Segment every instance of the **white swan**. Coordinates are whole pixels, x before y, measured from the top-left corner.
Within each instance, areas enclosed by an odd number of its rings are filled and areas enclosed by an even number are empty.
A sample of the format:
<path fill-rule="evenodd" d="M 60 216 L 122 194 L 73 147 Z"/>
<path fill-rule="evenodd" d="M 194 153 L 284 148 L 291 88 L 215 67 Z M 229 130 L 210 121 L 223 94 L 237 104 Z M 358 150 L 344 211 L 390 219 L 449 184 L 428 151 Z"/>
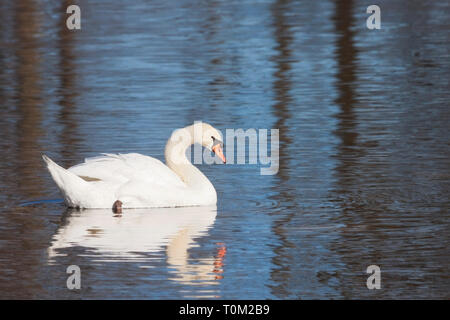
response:
<path fill-rule="evenodd" d="M 217 195 L 214 187 L 207 177 L 186 158 L 186 149 L 194 143 L 198 143 L 211 150 L 226 163 L 222 148 L 222 135 L 218 130 L 206 123 L 196 122 L 195 124 L 181 129 L 175 130 L 166 144 L 165 155 L 167 166 L 157 159 L 136 153 L 124 154 L 105 154 L 101 156 L 85 159 L 85 162 L 67 169 L 62 168 L 43 154 L 43 158 L 51 175 L 61 192 L 68 206 L 78 208 L 111 208 L 117 204 L 124 208 L 176 207 L 183 206 L 214 205 L 217 201 Z"/>

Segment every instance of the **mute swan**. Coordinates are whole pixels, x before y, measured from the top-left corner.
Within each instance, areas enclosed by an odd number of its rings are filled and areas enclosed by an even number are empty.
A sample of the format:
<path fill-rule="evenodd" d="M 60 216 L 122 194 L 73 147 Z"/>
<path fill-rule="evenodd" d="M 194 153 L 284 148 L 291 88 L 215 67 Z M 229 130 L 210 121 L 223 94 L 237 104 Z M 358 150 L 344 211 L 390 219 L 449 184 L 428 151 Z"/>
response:
<path fill-rule="evenodd" d="M 217 195 L 214 187 L 207 177 L 186 158 L 186 150 L 190 145 L 197 143 L 214 152 L 225 163 L 222 146 L 222 135 L 218 130 L 206 123 L 197 122 L 192 125 L 174 131 L 168 141 L 165 148 L 165 155 L 167 166 L 157 159 L 136 153 L 122 154 L 105 154 L 101 156 L 85 159 L 85 162 L 67 169 L 62 168 L 45 155 L 42 156 L 52 177 L 64 197 L 66 203 L 69 207 L 82 208 L 125 208 L 174 207 L 185 206 L 214 205 L 217 201 Z"/>

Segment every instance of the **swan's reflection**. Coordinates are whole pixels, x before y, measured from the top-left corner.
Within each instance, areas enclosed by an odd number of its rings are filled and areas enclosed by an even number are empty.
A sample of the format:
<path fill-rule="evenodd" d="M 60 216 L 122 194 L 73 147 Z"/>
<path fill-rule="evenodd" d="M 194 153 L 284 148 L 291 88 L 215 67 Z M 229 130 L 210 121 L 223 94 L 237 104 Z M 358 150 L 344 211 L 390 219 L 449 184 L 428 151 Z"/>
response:
<path fill-rule="evenodd" d="M 152 259 L 148 254 L 161 252 L 165 249 L 169 270 L 175 274 L 171 279 L 187 284 L 215 284 L 221 276 L 223 265 L 222 261 L 226 251 L 225 246 L 219 243 L 215 254 L 193 261 L 188 258 L 188 250 L 196 244 L 195 239 L 206 235 L 214 223 L 217 211 L 216 206 L 204 207 L 163 208 L 147 209 L 135 209 L 125 210 L 121 215 L 114 215 L 111 210 L 95 210 L 71 211 L 67 212 L 64 221 L 56 234 L 48 251 L 49 263 L 54 263 L 57 257 L 66 255 L 68 247 L 82 247 L 86 249 L 83 255 L 87 252 L 92 262 L 112 262 L 119 261 L 148 262 Z"/>

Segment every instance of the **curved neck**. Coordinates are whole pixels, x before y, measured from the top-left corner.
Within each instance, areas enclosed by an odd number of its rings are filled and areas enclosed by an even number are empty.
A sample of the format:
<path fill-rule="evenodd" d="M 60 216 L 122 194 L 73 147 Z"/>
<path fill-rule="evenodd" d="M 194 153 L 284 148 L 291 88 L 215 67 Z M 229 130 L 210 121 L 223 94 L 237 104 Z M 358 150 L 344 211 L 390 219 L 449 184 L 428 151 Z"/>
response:
<path fill-rule="evenodd" d="M 167 166 L 177 174 L 189 187 L 197 189 L 211 188 L 214 189 L 211 183 L 207 177 L 186 158 L 186 151 L 191 145 L 195 143 L 194 138 L 194 130 L 193 125 L 185 128 L 176 130 L 173 132 L 166 145 L 165 150 L 165 157 Z"/>

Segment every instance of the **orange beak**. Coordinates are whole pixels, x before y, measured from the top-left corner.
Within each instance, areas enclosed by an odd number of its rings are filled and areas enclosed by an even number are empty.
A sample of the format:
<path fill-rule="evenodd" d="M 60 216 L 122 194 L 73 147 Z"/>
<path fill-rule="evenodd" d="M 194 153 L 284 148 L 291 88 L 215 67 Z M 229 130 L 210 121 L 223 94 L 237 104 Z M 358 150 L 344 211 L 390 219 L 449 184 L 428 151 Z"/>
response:
<path fill-rule="evenodd" d="M 224 162 L 222 163 L 226 163 L 226 159 L 223 153 L 223 152 L 222 148 L 220 144 L 218 144 L 212 147 L 212 151 Z"/>

